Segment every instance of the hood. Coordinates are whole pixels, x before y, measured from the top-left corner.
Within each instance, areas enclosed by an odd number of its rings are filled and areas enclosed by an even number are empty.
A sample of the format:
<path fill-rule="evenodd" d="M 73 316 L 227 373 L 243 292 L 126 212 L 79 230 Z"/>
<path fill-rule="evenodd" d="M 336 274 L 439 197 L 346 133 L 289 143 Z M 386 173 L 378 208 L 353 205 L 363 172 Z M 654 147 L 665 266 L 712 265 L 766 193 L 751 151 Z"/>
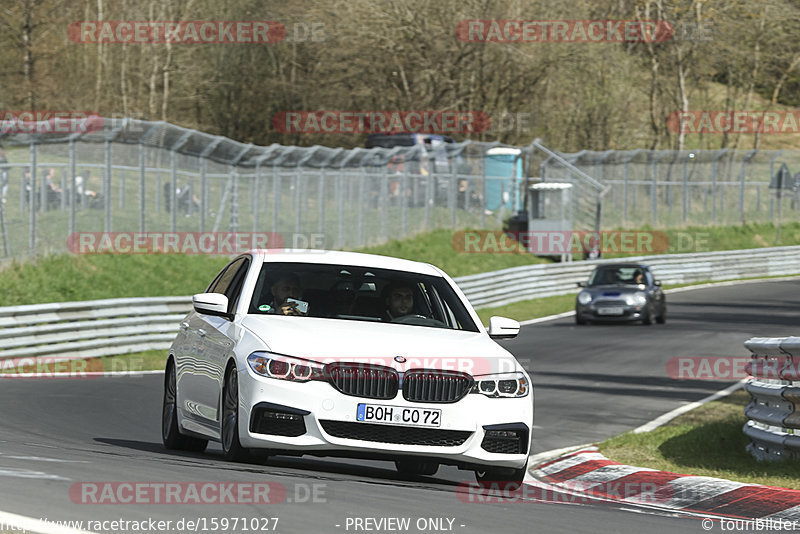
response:
<path fill-rule="evenodd" d="M 592 286 L 584 289 L 590 292 L 594 295 L 601 295 L 614 296 L 630 294 L 646 290 L 646 286 L 642 285 L 629 285 L 623 284 L 617 285 L 610 284 L 606 285 Z"/>
<path fill-rule="evenodd" d="M 514 357 L 485 334 L 430 327 L 307 317 L 287 317 L 271 315 L 247 315 L 241 325 L 262 340 L 267 350 L 280 354 L 313 360 L 322 363 L 338 361 L 353 361 L 373 363 L 393 367 L 401 371 L 413 368 L 444 369 L 465 371 L 475 375 L 517 370 Z M 404 362 L 395 360 L 399 355 Z"/>

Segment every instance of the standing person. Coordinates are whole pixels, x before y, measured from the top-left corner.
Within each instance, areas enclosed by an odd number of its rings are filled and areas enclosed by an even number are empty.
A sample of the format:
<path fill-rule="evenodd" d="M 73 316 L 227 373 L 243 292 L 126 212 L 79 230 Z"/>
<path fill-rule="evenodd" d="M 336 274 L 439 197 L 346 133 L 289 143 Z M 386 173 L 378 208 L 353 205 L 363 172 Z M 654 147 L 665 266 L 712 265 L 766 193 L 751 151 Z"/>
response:
<path fill-rule="evenodd" d="M 9 178 L 8 177 L 8 168 L 4 166 L 7 165 L 8 161 L 4 149 L 0 146 L 0 202 L 6 203 L 6 199 L 8 187 Z"/>
<path fill-rule="evenodd" d="M 55 207 L 60 203 L 62 192 L 61 188 L 55 184 L 55 168 L 48 168 L 45 174 L 45 181 L 47 204 L 48 209 Z"/>
<path fill-rule="evenodd" d="M 23 182 L 25 204 L 29 209 L 31 205 L 31 200 L 32 183 L 31 172 L 30 168 L 27 167 L 23 169 Z M 34 197 L 33 202 L 33 206 L 35 207 L 37 201 Z"/>

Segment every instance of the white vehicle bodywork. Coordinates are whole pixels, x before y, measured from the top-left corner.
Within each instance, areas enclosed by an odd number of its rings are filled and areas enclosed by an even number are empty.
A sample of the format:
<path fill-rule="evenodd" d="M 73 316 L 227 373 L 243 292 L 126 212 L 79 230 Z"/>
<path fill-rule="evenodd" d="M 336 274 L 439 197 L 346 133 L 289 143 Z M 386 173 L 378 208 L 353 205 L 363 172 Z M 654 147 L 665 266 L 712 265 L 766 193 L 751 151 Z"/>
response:
<path fill-rule="evenodd" d="M 222 411 L 226 372 L 233 364 L 238 378 L 238 440 L 246 449 L 266 449 L 274 453 L 360 456 L 390 459 L 415 458 L 477 470 L 481 468 L 525 468 L 532 438 L 533 394 L 530 378 L 512 355 L 493 340 L 456 284 L 438 268 L 427 264 L 380 256 L 343 252 L 292 252 L 252 251 L 244 255 L 250 262 L 233 314 L 226 317 L 201 313 L 198 309 L 214 309 L 213 301 L 222 295 L 205 294 L 195 295 L 195 309 L 182 321 L 181 330 L 171 348 L 169 358 L 174 361 L 177 384 L 175 406 L 179 433 L 214 442 L 223 440 Z M 342 320 L 331 318 L 248 314 L 261 267 L 285 262 L 296 263 L 346 265 L 441 277 L 450 285 L 474 321 L 477 332 L 403 324 Z M 527 395 L 519 397 L 492 397 L 472 391 L 456 402 L 409 402 L 400 390 L 392 399 L 367 398 L 342 393 L 329 382 L 318 380 L 300 382 L 278 379 L 256 373 L 247 358 L 255 352 L 313 361 L 321 365 L 337 362 L 356 362 L 396 368 L 402 378 L 409 369 L 432 369 L 464 372 L 473 377 L 489 375 L 522 373 L 529 387 Z M 392 437 L 363 439 L 333 435 L 324 428 L 327 421 L 365 425 L 357 420 L 358 404 L 387 407 L 388 413 L 410 418 L 416 410 L 440 411 L 433 435 L 452 430 L 469 434 L 457 445 L 415 444 L 392 442 Z M 307 431 L 298 436 L 276 435 L 253 432 L 256 405 L 284 408 L 301 415 Z M 482 447 L 488 425 L 513 425 L 526 428 L 524 450 L 515 454 L 491 452 Z M 513 337 L 519 329 L 518 322 L 492 317 L 493 337 Z M 387 433 L 396 436 L 428 435 L 397 420 L 385 425 Z M 208 303 L 197 303 L 205 297 Z"/>

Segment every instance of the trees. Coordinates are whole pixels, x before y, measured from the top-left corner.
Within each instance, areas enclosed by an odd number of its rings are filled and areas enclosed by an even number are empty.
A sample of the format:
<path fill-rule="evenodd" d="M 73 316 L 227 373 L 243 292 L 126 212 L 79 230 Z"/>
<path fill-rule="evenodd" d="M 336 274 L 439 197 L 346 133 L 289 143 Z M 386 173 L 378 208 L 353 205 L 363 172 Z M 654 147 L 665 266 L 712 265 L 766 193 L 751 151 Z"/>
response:
<path fill-rule="evenodd" d="M 791 33 L 800 21 L 800 6 L 793 0 L 734 0 L 722 3 L 703 0 L 574 0 L 568 3 L 551 0 L 443 0 L 433 3 L 422 0 L 303 0 L 271 2 L 266 10 L 260 0 L 231 0 L 222 4 L 211 0 L 78 0 L 8 0 L 0 18 L 0 107 L 7 109 L 90 109 L 108 116 L 132 116 L 169 121 L 250 142 L 355 146 L 363 143 L 363 136 L 282 134 L 272 128 L 271 117 L 283 110 L 480 110 L 493 116 L 493 129 L 456 137 L 522 143 L 539 136 L 563 150 L 645 147 L 674 149 L 758 146 L 765 141 L 757 135 L 691 137 L 668 130 L 666 120 L 671 112 L 695 109 L 740 109 L 794 105 L 800 102 L 800 45 Z M 287 37 L 278 44 L 95 43 L 72 42 L 65 29 L 80 20 L 275 20 L 287 27 Z M 463 41 L 455 36 L 458 23 L 469 19 L 574 20 L 667 20 L 675 27 L 674 37 L 664 42 L 616 43 L 495 43 Z"/>

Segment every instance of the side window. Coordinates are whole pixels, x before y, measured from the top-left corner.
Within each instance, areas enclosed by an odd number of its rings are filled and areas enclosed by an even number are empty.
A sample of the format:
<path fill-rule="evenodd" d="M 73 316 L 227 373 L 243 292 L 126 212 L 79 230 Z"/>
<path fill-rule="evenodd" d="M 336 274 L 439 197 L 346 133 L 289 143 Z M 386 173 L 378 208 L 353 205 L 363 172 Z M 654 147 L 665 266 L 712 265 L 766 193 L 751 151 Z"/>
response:
<path fill-rule="evenodd" d="M 435 288 L 432 288 L 432 294 L 434 298 L 436 311 L 434 318 L 443 322 L 451 328 L 456 328 L 460 326 L 453 312 L 446 302 L 441 296 Z"/>
<path fill-rule="evenodd" d="M 245 260 L 245 258 L 238 258 L 229 264 L 216 278 L 207 291 L 208 292 L 218 293 L 227 295 L 227 290 L 238 271 L 238 269 Z"/>
<path fill-rule="evenodd" d="M 242 259 L 237 266 L 232 264 L 231 269 L 235 271 L 230 283 L 224 293 L 229 298 L 228 311 L 229 313 L 233 313 L 237 306 L 243 284 L 250 265 L 249 259 Z"/>

